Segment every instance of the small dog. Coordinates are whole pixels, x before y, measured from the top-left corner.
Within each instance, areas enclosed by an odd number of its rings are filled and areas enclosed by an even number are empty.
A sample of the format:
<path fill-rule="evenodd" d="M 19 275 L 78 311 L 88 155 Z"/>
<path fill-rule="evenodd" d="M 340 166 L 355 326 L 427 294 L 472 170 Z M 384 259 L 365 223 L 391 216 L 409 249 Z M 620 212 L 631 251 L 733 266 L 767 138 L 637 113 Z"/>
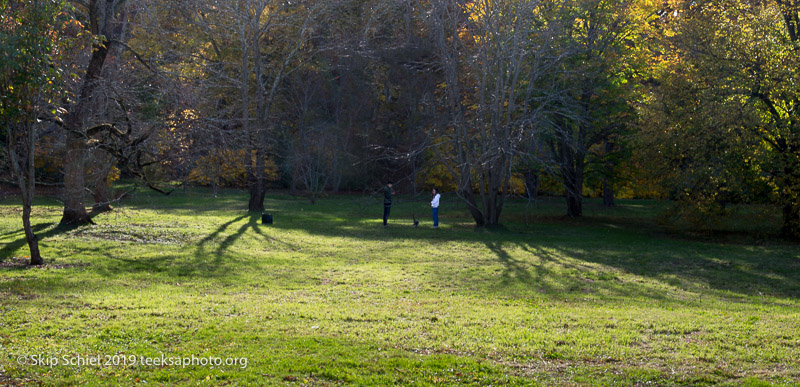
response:
<path fill-rule="evenodd" d="M 419 222 L 420 221 L 416 220 L 415 214 L 412 214 L 413 221 L 413 225 L 414 227 L 418 227 Z"/>

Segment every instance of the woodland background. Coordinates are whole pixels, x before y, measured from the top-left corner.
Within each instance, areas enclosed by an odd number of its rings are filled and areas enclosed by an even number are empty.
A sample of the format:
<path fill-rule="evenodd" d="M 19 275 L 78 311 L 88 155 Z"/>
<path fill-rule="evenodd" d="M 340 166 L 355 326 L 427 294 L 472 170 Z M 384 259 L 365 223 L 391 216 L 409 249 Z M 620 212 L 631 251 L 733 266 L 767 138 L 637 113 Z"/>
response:
<path fill-rule="evenodd" d="M 671 199 L 669 214 L 702 226 L 711 226 L 730 204 L 769 204 L 782 213 L 782 236 L 800 237 L 800 1 L 796 0 L 521 0 L 384 0 L 286 1 L 264 0 L 73 0 L 22 1 L 0 0 L 0 144 L 0 169 L 5 191 L 20 193 L 32 264 L 41 261 L 29 220 L 35 191 L 56 193 L 64 205 L 62 224 L 84 224 L 126 195 L 113 182 L 129 178 L 164 194 L 191 185 L 247 188 L 250 211 L 262 211 L 267 189 L 282 188 L 315 202 L 320 196 L 343 191 L 373 194 L 389 179 L 404 193 L 419 195 L 434 186 L 459 198 L 479 227 L 501 224 L 504 205 L 510 197 L 564 196 L 568 217 L 581 217 L 584 197 L 602 197 L 604 205 L 613 206 L 616 198 Z"/>

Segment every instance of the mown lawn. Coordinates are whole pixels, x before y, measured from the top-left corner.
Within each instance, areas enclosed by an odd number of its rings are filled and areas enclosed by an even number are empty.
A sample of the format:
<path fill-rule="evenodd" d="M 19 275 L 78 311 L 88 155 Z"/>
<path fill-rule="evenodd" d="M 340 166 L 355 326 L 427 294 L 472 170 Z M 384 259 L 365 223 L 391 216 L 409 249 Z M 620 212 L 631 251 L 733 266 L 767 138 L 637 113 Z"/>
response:
<path fill-rule="evenodd" d="M 768 238 L 752 238 L 736 233 L 769 218 L 740 211 L 733 231 L 720 238 L 677 232 L 658 225 L 656 219 L 667 203 L 623 200 L 618 208 L 604 209 L 590 200 L 583 221 L 562 220 L 563 201 L 545 200 L 528 209 L 522 201 L 507 206 L 505 227 L 495 230 L 475 229 L 463 209 L 450 194 L 443 197 L 440 230 L 431 229 L 426 202 L 401 201 L 394 206 L 392 224 L 385 230 L 380 224 L 381 204 L 376 197 L 344 196 L 323 199 L 315 205 L 281 194 L 269 194 L 266 204 L 276 223 L 262 226 L 259 215 L 245 212 L 246 195 L 230 190 L 218 199 L 198 190 L 161 197 L 144 191 L 95 219 L 97 225 L 68 230 L 56 226 L 61 213 L 57 201 L 42 200 L 33 213 L 47 267 L 26 268 L 23 257 L 27 254 L 16 199 L 0 200 L 0 384 L 249 384 L 358 385 L 651 384 L 800 384 L 800 245 Z M 123 366 L 31 365 L 29 359 L 72 358 L 98 356 L 247 358 L 247 366 Z M 423 219 L 419 228 L 411 227 L 411 214 Z"/>

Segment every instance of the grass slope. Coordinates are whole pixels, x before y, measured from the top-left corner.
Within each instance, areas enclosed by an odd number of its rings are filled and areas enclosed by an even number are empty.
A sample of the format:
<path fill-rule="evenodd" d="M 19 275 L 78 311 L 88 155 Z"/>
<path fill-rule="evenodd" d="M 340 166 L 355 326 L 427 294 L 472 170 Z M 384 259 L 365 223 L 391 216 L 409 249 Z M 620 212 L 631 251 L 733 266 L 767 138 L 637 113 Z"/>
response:
<path fill-rule="evenodd" d="M 515 384 L 800 384 L 800 250 L 797 245 L 778 243 L 747 244 L 693 239 L 664 232 L 652 220 L 665 203 L 630 201 L 610 210 L 588 202 L 586 220 L 561 220 L 562 202 L 541 202 L 527 216 L 525 203 L 510 203 L 505 214 L 506 227 L 498 230 L 475 229 L 454 198 L 443 197 L 440 230 L 431 229 L 425 202 L 400 202 L 394 206 L 392 224 L 385 230 L 380 224 L 381 202 L 348 195 L 321 200 L 315 205 L 289 196 L 269 195 L 266 204 L 276 223 L 270 226 L 260 224 L 259 216 L 242 211 L 247 197 L 232 190 L 216 200 L 201 190 L 161 197 L 141 192 L 112 212 L 95 218 L 97 225 L 68 230 L 55 227 L 61 212 L 56 202 L 41 201 L 33 215 L 48 266 L 28 269 L 22 263 L 27 252 L 16 201 L 0 201 L 0 384 L 266 384 L 270 385 Z M 37 366 L 17 364 L 22 355 L 47 358 L 98 355 L 247 358 L 247 367 L 231 366 Z M 423 220 L 420 228 L 410 227 L 412 213 Z"/>

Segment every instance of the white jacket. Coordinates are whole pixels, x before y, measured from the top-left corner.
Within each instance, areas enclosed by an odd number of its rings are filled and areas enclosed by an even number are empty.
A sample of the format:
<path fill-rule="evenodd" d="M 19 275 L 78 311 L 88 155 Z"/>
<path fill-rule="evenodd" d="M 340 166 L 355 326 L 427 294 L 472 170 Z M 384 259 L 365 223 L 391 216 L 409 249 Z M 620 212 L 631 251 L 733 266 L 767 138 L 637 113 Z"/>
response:
<path fill-rule="evenodd" d="M 435 208 L 439 208 L 440 194 L 437 193 L 433 198 L 433 199 L 431 202 L 431 207 Z"/>

